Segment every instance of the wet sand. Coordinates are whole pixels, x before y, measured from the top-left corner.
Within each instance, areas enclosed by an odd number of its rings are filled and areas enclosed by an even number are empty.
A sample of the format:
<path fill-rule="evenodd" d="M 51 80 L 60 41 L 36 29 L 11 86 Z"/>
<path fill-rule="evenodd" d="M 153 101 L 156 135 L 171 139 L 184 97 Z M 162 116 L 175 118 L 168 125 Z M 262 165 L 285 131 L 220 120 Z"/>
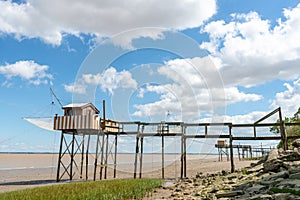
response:
<path fill-rule="evenodd" d="M 0 154 L 0 192 L 4 192 L 28 188 L 52 184 L 56 184 L 57 166 L 58 154 Z M 187 155 L 187 176 L 195 176 L 198 172 L 207 173 L 217 172 L 223 170 L 230 170 L 230 162 L 225 159 L 221 162 L 218 161 L 218 156 L 214 155 Z M 161 155 L 157 154 L 143 154 L 142 177 L 146 178 L 162 178 L 162 168 Z M 135 154 L 117 154 L 117 178 L 133 178 Z M 181 168 L 180 156 L 177 154 L 166 154 L 165 159 L 164 178 L 180 178 Z M 94 162 L 94 155 L 89 155 L 88 179 L 93 180 Z M 110 163 L 107 168 L 107 179 L 112 179 L 114 171 L 112 158 L 108 158 L 108 163 Z M 236 169 L 248 166 L 252 161 L 241 161 L 235 160 L 235 167 Z M 74 167 L 75 174 L 74 179 L 76 180 L 80 180 L 80 158 L 76 157 L 79 168 Z M 96 179 L 100 180 L 100 166 L 97 169 Z M 85 180 L 85 167 L 83 167 L 83 177 Z M 137 170 L 137 177 L 139 177 L 139 164 Z M 66 173 L 62 179 L 67 179 Z"/>

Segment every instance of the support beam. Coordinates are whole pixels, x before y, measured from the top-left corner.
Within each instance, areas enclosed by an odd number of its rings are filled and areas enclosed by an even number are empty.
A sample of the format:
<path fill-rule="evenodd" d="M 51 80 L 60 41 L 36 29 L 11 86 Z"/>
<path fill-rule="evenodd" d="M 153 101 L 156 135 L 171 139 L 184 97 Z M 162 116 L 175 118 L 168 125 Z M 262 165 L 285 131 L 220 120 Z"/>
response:
<path fill-rule="evenodd" d="M 90 135 L 88 135 L 87 145 L 86 152 L 86 180 L 88 180 L 88 173 L 89 169 L 88 171 L 89 159 L 89 153 L 90 139 Z"/>
<path fill-rule="evenodd" d="M 74 179 L 73 178 L 73 170 L 74 156 L 74 150 L 75 136 L 75 132 L 72 133 L 72 137 L 71 152 L 71 156 L 70 171 L 70 180 Z"/>
<path fill-rule="evenodd" d="M 57 174 L 56 181 L 59 182 L 60 180 L 60 169 L 61 161 L 62 153 L 62 149 L 64 137 L 64 133 L 62 130 L 60 143 L 59 154 L 58 161 Z"/>
<path fill-rule="evenodd" d="M 139 178 L 142 178 L 142 169 L 143 155 L 143 139 L 144 141 L 143 135 L 140 139 L 141 147 L 140 158 L 140 162 L 139 160 L 140 164 L 140 167 Z"/>
<path fill-rule="evenodd" d="M 234 162 L 233 153 L 233 143 L 232 130 L 232 126 L 229 126 L 230 141 L 230 153 L 231 167 L 231 172 L 232 174 L 235 170 Z"/>
<path fill-rule="evenodd" d="M 95 182 L 96 178 L 97 168 L 98 164 L 98 160 L 99 152 L 98 153 L 99 149 L 100 137 L 100 130 L 99 130 L 97 135 L 96 150 L 95 155 L 94 170 L 94 175 L 93 179 Z"/>
<path fill-rule="evenodd" d="M 134 170 L 134 179 L 136 178 L 137 170 L 138 159 L 139 149 L 139 145 L 140 129 L 140 124 L 138 124 L 138 128 L 136 138 L 136 150 L 135 155 Z"/>
<path fill-rule="evenodd" d="M 104 179 L 107 179 L 107 174 L 108 160 L 108 155 L 109 151 L 108 153 L 109 139 L 109 134 L 106 134 L 106 144 L 105 155 L 104 170 Z"/>
<path fill-rule="evenodd" d="M 162 127 L 163 131 L 162 132 L 162 179 L 164 179 L 164 127 Z"/>
<path fill-rule="evenodd" d="M 116 134 L 115 137 L 115 145 L 114 160 L 114 178 L 116 178 L 116 174 L 117 164 L 117 153 L 118 147 L 117 149 L 118 139 L 118 134 Z"/>
<path fill-rule="evenodd" d="M 81 157 L 80 170 L 80 179 L 82 179 L 83 171 L 84 156 L 84 144 L 85 140 L 84 142 L 85 135 L 83 133 L 82 137 L 82 141 L 81 148 L 82 149 L 81 153 Z"/>

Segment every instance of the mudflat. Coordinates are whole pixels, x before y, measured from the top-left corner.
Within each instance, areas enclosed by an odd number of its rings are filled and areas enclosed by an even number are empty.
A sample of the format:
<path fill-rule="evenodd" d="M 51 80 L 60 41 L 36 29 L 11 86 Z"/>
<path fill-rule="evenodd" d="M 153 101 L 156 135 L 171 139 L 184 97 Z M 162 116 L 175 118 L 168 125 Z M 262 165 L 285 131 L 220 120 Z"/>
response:
<path fill-rule="evenodd" d="M 53 184 L 60 184 L 56 182 L 58 154 L 0 154 L 0 192 L 4 192 L 28 188 Z M 195 176 L 198 172 L 207 173 L 212 173 L 224 170 L 230 170 L 231 166 L 229 161 L 218 162 L 218 155 L 196 155 L 192 154 L 187 156 L 187 176 Z M 162 178 L 162 159 L 160 154 L 143 154 L 142 171 L 142 177 L 158 178 Z M 133 178 L 135 154 L 117 154 L 117 178 Z M 164 158 L 164 178 L 176 178 L 180 177 L 181 168 L 180 155 L 176 154 L 166 154 Z M 88 180 L 93 180 L 94 164 L 94 155 L 90 154 L 88 159 L 89 163 L 87 168 L 84 165 L 83 179 L 85 180 L 86 168 L 88 171 Z M 235 168 L 240 168 L 248 166 L 252 161 L 240 161 L 235 158 Z M 107 179 L 113 179 L 114 165 L 110 164 L 107 167 Z M 79 181 L 80 166 L 77 170 L 75 166 L 74 170 L 77 175 L 73 177 Z M 100 179 L 98 171 L 100 167 L 98 167 L 97 170 L 96 179 Z M 114 163 L 109 157 L 108 163 Z M 138 165 L 137 173 L 141 172 Z M 66 176 L 62 178 L 69 178 Z"/>

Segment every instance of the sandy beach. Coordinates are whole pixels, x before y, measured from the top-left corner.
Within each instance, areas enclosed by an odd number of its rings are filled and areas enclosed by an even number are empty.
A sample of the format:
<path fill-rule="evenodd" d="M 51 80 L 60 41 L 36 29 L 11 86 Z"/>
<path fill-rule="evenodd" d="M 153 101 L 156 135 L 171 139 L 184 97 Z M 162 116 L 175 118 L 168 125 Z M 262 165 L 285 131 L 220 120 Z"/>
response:
<path fill-rule="evenodd" d="M 52 184 L 56 184 L 57 162 L 58 158 L 58 154 L 0 154 L 0 192 L 4 192 Z M 226 161 L 218 162 L 218 155 L 187 155 L 187 176 L 195 176 L 197 172 L 208 173 L 217 172 L 223 170 L 230 170 L 230 162 Z M 157 154 L 145 154 L 143 157 L 142 177 L 158 178 L 162 178 L 162 170 L 161 155 Z M 117 178 L 133 178 L 134 166 L 134 154 L 118 154 L 117 158 Z M 180 156 L 177 154 L 165 155 L 165 162 L 164 177 L 172 179 L 180 177 Z M 94 158 L 91 154 L 89 158 L 88 177 L 89 180 L 93 180 Z M 235 158 L 235 167 L 236 169 L 248 166 L 252 161 L 240 161 Z M 113 165 L 108 165 L 107 172 L 107 179 L 113 179 Z M 79 171 L 75 169 L 76 176 L 74 176 L 75 180 L 79 180 Z M 99 168 L 97 171 L 97 179 L 99 179 Z M 113 163 L 110 159 L 108 163 Z M 140 172 L 138 168 L 136 172 Z"/>

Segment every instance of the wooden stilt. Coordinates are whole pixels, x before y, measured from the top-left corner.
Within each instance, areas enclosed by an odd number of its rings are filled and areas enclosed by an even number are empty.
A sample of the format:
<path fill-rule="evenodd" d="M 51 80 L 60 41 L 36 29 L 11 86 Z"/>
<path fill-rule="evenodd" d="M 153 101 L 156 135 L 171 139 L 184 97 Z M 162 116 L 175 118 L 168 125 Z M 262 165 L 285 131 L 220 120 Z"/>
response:
<path fill-rule="evenodd" d="M 281 108 L 279 106 L 279 115 L 280 127 L 280 131 L 283 144 L 283 146 L 284 150 L 288 150 L 287 138 L 284 125 L 284 122 L 282 118 Z"/>
<path fill-rule="evenodd" d="M 107 134 L 106 137 L 106 143 L 105 156 L 105 160 L 104 164 L 105 162 L 104 171 L 104 179 L 107 179 L 107 169 L 108 165 L 107 167 L 108 163 L 108 155 L 109 151 L 108 153 L 109 139 L 109 134 Z"/>
<path fill-rule="evenodd" d="M 139 153 L 139 136 L 140 128 L 140 124 L 138 124 L 138 127 L 136 139 L 136 150 L 135 155 L 134 170 L 134 179 L 136 178 L 137 170 L 138 155 Z"/>
<path fill-rule="evenodd" d="M 139 178 L 142 178 L 142 169 L 143 155 L 143 143 L 144 139 L 142 135 L 140 141 L 141 145 L 140 158 L 140 162 L 139 160 L 140 164 L 140 167 Z"/>
<path fill-rule="evenodd" d="M 94 170 L 94 175 L 93 179 L 95 182 L 96 178 L 97 168 L 98 163 L 98 159 L 99 153 L 98 154 L 100 139 L 100 132 L 99 130 L 97 135 L 96 150 L 95 155 Z"/>
<path fill-rule="evenodd" d="M 232 126 L 229 126 L 230 143 L 230 152 L 231 166 L 231 172 L 232 174 L 235 170 L 234 162 L 233 153 L 233 143 L 232 130 Z"/>
<path fill-rule="evenodd" d="M 237 148 L 238 152 L 238 154 L 239 162 L 241 160 L 240 155 L 239 144 Z"/>
<path fill-rule="evenodd" d="M 74 150 L 75 136 L 75 132 L 72 133 L 72 137 L 71 152 L 71 156 L 70 171 L 70 180 L 74 179 L 73 178 L 73 170 L 74 156 Z"/>
<path fill-rule="evenodd" d="M 183 134 L 184 130 L 183 132 L 183 127 L 182 125 L 181 138 L 181 173 L 180 178 L 182 179 L 184 175 L 184 170 L 183 172 L 184 166 L 183 168 L 184 164 L 184 161 L 183 156 L 184 158 L 184 153 L 182 152 L 184 152 L 183 148 L 184 150 L 183 143 L 183 138 L 184 138 Z"/>
<path fill-rule="evenodd" d="M 84 156 L 84 140 L 85 136 L 83 133 L 82 137 L 81 152 L 81 159 L 80 174 L 80 179 L 82 179 L 83 171 Z"/>
<path fill-rule="evenodd" d="M 164 179 L 164 131 L 162 131 L 162 179 Z M 162 128 L 164 128 L 163 126 Z"/>
<path fill-rule="evenodd" d="M 117 164 L 117 146 L 118 142 L 117 144 L 118 140 L 118 134 L 116 134 L 115 137 L 115 145 L 114 160 L 114 178 L 116 178 L 116 174 Z"/>
<path fill-rule="evenodd" d="M 105 138 L 105 134 L 106 133 L 102 132 L 102 142 L 100 150 L 101 148 L 101 156 L 100 171 L 100 180 L 102 180 L 103 169 L 104 161 L 104 152 Z"/>
<path fill-rule="evenodd" d="M 186 154 L 186 139 L 184 134 L 184 141 L 183 139 L 184 143 L 184 177 L 187 177 L 187 170 L 185 169 L 187 169 Z"/>
<path fill-rule="evenodd" d="M 100 174 L 100 180 L 102 180 L 103 163 L 104 155 L 104 145 L 105 139 L 106 119 L 106 107 L 105 100 L 103 100 L 103 116 L 102 131 L 102 135 L 103 133 L 102 138 L 101 153 L 101 159 Z"/>
<path fill-rule="evenodd" d="M 86 180 L 88 180 L 88 172 L 89 158 L 89 151 L 90 139 L 90 135 L 89 133 L 88 137 L 86 151 Z"/>
<path fill-rule="evenodd" d="M 60 144 L 59 152 L 58 161 L 57 174 L 56 181 L 59 182 L 60 180 L 60 167 L 61 163 L 62 149 L 64 136 L 64 132 L 62 130 Z"/>

